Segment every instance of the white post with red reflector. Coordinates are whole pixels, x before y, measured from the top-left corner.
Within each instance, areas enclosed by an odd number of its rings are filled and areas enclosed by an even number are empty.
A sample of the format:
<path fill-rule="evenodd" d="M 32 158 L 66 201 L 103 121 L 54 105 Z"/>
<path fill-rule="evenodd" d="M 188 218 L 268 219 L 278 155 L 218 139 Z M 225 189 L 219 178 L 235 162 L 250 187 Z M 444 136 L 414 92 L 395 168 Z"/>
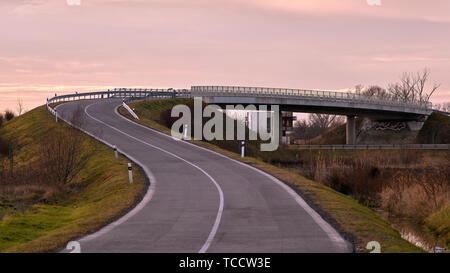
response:
<path fill-rule="evenodd" d="M 133 182 L 132 168 L 131 163 L 128 163 L 128 167 L 129 181 L 131 185 Z"/>
<path fill-rule="evenodd" d="M 117 147 L 115 144 L 113 147 L 115 155 L 115 158 L 118 159 L 118 154 Z"/>

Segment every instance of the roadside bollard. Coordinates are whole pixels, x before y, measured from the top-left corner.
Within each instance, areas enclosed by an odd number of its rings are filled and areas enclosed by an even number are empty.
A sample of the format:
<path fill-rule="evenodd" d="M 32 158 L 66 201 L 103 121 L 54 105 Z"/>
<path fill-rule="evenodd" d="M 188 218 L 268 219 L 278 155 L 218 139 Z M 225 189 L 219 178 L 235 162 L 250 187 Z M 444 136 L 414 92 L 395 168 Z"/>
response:
<path fill-rule="evenodd" d="M 128 163 L 128 167 L 129 181 L 131 185 L 133 183 L 132 168 L 131 163 Z"/>
<path fill-rule="evenodd" d="M 186 123 L 184 126 L 184 139 L 188 139 L 187 138 L 188 131 L 187 133 L 188 130 L 188 126 Z"/>
<path fill-rule="evenodd" d="M 58 113 L 55 109 L 55 118 L 57 124 L 58 121 Z"/>
<path fill-rule="evenodd" d="M 244 158 L 245 154 L 245 141 L 242 141 L 241 144 L 241 157 Z"/>
<path fill-rule="evenodd" d="M 118 159 L 118 153 L 116 145 L 113 146 L 113 147 L 115 155 L 115 158 Z"/>

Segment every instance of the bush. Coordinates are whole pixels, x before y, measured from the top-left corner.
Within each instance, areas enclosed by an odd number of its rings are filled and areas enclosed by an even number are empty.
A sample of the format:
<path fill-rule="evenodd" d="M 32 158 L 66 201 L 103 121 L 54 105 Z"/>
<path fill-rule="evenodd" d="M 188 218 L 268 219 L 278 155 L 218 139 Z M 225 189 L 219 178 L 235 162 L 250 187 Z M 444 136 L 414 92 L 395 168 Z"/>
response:
<path fill-rule="evenodd" d="M 0 128 L 2 126 L 4 119 L 3 114 L 0 113 Z"/>
<path fill-rule="evenodd" d="M 8 156 L 10 150 L 9 143 L 5 140 L 1 138 L 0 139 L 0 155 L 4 156 Z"/>
<path fill-rule="evenodd" d="M 13 112 L 10 110 L 6 110 L 4 116 L 5 120 L 8 121 L 12 120 L 15 116 L 14 112 Z"/>
<path fill-rule="evenodd" d="M 39 159 L 40 164 L 39 168 L 46 178 L 61 187 L 71 182 L 74 177 L 80 172 L 84 165 L 86 158 L 82 159 L 81 157 L 82 145 L 82 133 L 76 129 L 70 128 L 63 130 L 57 130 L 44 141 L 40 151 L 41 158 Z"/>
<path fill-rule="evenodd" d="M 412 218 L 417 222 L 421 222 L 429 215 L 450 204 L 450 166 L 443 166 L 428 169 L 418 172 L 413 170 L 409 171 L 397 172 L 390 183 L 385 184 L 380 195 L 381 197 L 382 208 L 388 211 L 392 214 L 406 216 Z"/>
<path fill-rule="evenodd" d="M 370 206 L 379 206 L 379 201 L 378 194 L 381 190 L 383 182 L 386 177 L 386 172 L 382 172 L 379 168 L 368 164 L 363 163 L 347 167 L 337 166 L 333 166 L 324 180 L 324 184 L 342 193 L 353 197 L 363 204 Z"/>

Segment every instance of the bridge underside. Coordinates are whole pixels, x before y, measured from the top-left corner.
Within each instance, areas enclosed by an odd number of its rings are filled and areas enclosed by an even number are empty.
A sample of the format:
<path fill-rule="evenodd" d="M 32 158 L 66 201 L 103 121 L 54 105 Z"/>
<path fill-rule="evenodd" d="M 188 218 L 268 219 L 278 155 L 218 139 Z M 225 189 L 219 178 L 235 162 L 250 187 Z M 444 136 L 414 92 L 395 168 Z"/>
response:
<path fill-rule="evenodd" d="M 250 104 L 255 105 L 279 105 L 281 111 L 332 114 L 350 116 L 356 116 L 367 117 L 376 120 L 399 120 L 403 121 L 408 120 L 414 121 L 423 120 L 424 117 L 430 115 L 432 111 L 406 107 L 401 107 L 393 105 L 378 105 L 347 102 L 340 101 L 336 102 L 331 102 L 323 100 L 303 99 L 268 98 L 251 97 L 201 97 L 206 102 L 216 104 L 220 106 L 229 105 L 236 105 L 240 104 L 245 106 Z"/>
<path fill-rule="evenodd" d="M 407 107 L 403 107 L 387 105 L 358 104 L 350 102 L 332 102 L 304 99 L 298 99 L 292 100 L 281 98 L 267 98 L 245 97 L 216 97 L 201 97 L 205 102 L 218 105 L 223 108 L 227 105 L 267 105 L 279 105 L 280 115 L 282 111 L 290 112 L 320 113 L 324 114 L 343 115 L 347 117 L 346 132 L 346 144 L 356 145 L 356 126 L 355 117 L 365 117 L 379 121 L 423 121 L 427 115 L 431 114 L 431 111 L 425 110 L 419 110 Z M 283 133 L 280 129 L 280 140 Z"/>

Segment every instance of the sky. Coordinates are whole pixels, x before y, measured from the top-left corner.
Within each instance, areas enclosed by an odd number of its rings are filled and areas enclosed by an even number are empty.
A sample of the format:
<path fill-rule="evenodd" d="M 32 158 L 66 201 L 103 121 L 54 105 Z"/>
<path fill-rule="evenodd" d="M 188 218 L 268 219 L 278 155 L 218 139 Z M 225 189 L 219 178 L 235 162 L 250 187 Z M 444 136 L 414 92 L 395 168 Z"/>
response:
<path fill-rule="evenodd" d="M 188 88 L 193 85 L 229 85 L 336 90 L 352 89 L 356 84 L 385 86 L 389 83 L 397 81 L 403 72 L 414 72 L 427 68 L 431 71 L 431 84 L 440 82 L 441 86 L 432 99 L 435 104 L 450 100 L 450 0 L 381 0 L 381 5 L 369 5 L 370 0 L 80 0 L 80 5 L 68 5 L 76 0 L 0 0 L 0 112 L 7 108 L 15 110 L 19 97 L 28 109 L 44 104 L 46 98 L 55 94 L 102 90 L 118 87 Z"/>

